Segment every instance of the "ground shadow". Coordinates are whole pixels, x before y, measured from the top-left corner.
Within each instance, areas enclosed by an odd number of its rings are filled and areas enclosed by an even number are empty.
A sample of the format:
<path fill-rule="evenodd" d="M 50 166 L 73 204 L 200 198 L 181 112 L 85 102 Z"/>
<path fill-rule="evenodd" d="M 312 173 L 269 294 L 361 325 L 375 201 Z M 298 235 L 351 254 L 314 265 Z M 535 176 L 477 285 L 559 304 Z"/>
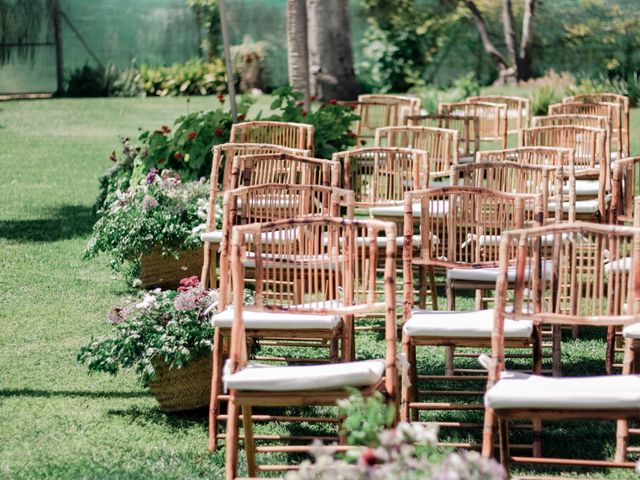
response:
<path fill-rule="evenodd" d="M 51 215 L 46 218 L 27 220 L 12 220 L 0 221 L 0 238 L 18 242 L 50 242 L 75 238 L 86 235 L 90 232 L 95 221 L 95 217 L 90 206 L 78 205 L 64 205 L 51 211 Z"/>
<path fill-rule="evenodd" d="M 206 407 L 182 412 L 164 412 L 158 407 L 151 407 L 153 408 L 133 406 L 125 409 L 113 409 L 108 411 L 108 415 L 111 415 L 138 422 L 144 421 L 150 424 L 169 426 L 175 428 L 183 428 L 195 424 L 206 424 L 208 421 L 208 410 Z"/>
<path fill-rule="evenodd" d="M 140 398 L 149 396 L 149 393 L 142 391 L 105 391 L 59 390 L 47 390 L 23 388 L 21 389 L 0 389 L 0 398 L 17 397 L 32 397 L 41 398 L 64 397 L 104 398 Z"/>

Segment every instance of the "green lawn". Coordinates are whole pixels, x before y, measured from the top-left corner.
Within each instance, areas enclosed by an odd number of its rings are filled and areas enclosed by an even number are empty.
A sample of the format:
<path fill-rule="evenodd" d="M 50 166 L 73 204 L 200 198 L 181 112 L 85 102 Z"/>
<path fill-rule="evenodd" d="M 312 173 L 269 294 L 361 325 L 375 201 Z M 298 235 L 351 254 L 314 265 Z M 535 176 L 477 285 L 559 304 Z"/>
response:
<path fill-rule="evenodd" d="M 148 392 L 136 384 L 133 375 L 88 375 L 85 367 L 75 363 L 76 350 L 91 337 L 109 330 L 104 314 L 128 292 L 123 280 L 110 274 L 104 257 L 87 262 L 81 259 L 94 220 L 90 210 L 97 194 L 97 177 L 110 166 L 108 157 L 122 135 L 135 136 L 137 127 L 155 128 L 187 112 L 217 106 L 216 98 L 166 99 L 142 99 L 41 100 L 0 103 L 0 303 L 0 478 L 220 478 L 224 462 L 222 451 L 210 456 L 206 451 L 206 414 L 163 415 Z M 598 455 L 611 455 L 614 442 L 614 426 L 585 424 L 565 438 L 559 435 L 568 432 L 562 425 L 549 430 L 548 449 L 557 452 L 569 447 L 568 455 L 586 451 Z M 604 345 L 599 336 L 570 343 L 563 353 L 577 370 L 599 368 Z M 364 335 L 358 352 L 363 356 L 373 356 L 382 349 L 375 334 Z M 441 369 L 441 357 L 424 348 L 420 356 L 423 371 Z M 267 108 L 268 97 L 262 97 L 254 109 Z M 630 476 L 629 472 L 615 472 L 609 478 Z M 638 124 L 638 110 L 634 110 L 634 125 Z"/>

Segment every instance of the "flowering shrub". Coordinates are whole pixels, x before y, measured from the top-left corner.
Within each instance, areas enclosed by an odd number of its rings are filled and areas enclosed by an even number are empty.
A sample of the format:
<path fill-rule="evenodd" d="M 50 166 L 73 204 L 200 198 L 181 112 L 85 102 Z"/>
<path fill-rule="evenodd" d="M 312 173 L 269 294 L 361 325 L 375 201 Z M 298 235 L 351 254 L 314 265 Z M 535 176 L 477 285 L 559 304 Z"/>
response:
<path fill-rule="evenodd" d="M 350 131 L 350 127 L 358 118 L 350 106 L 338 104 L 335 100 L 331 100 L 308 112 L 304 110 L 301 93 L 295 92 L 289 87 L 282 87 L 272 92 L 276 97 L 272 103 L 270 108 L 274 110 L 278 109 L 282 112 L 267 118 L 273 121 L 304 123 L 314 125 L 314 151 L 316 157 L 330 159 L 333 153 L 345 150 L 356 145 L 355 135 Z"/>
<path fill-rule="evenodd" d="M 99 338 L 92 338 L 87 345 L 82 347 L 77 357 L 78 362 L 87 364 L 90 372 L 106 372 L 114 375 L 121 369 L 134 369 L 140 382 L 145 384 L 155 376 L 155 361 L 162 358 L 170 368 L 183 368 L 192 360 L 211 351 L 213 332 L 206 310 L 219 299 L 216 291 L 201 290 L 197 276 L 181 280 L 181 285 L 177 291 L 162 291 L 158 289 L 139 295 L 133 302 L 123 306 L 114 306 L 106 316 L 114 329 L 110 335 Z"/>
<path fill-rule="evenodd" d="M 209 64 L 198 58 L 192 58 L 183 63 L 179 63 L 168 66 L 155 66 L 144 64 L 139 67 L 139 88 L 148 95 L 154 96 L 206 95 L 226 92 L 226 69 L 222 58 L 213 58 Z"/>
<path fill-rule="evenodd" d="M 163 170 L 160 174 L 156 169 L 151 169 L 141 183 L 125 190 L 116 190 L 113 194 L 114 199 L 98 212 L 101 216 L 94 226 L 93 233 L 85 254 L 86 259 L 103 252 L 110 255 L 110 266 L 116 271 L 123 271 L 130 284 L 139 273 L 140 261 L 141 256 L 160 248 L 163 254 L 174 255 L 181 251 L 202 247 L 199 235 L 204 228 L 207 217 L 209 189 L 204 180 L 196 182 L 182 182 L 179 175 L 170 170 Z M 216 227 L 221 228 L 221 214 L 216 219 Z"/>
<path fill-rule="evenodd" d="M 349 398 L 339 404 L 341 415 L 347 416 L 343 426 L 348 436 L 348 443 L 362 446 L 361 440 L 365 440 L 365 448 L 355 449 L 342 456 L 336 455 L 332 448 L 317 444 L 312 453 L 314 460 L 301 462 L 300 471 L 288 473 L 285 480 L 394 480 L 400 478 L 404 480 L 504 480 L 508 478 L 503 468 L 493 459 L 489 460 L 482 458 L 477 451 L 464 451 L 449 453 L 436 446 L 438 438 L 438 429 L 436 425 L 400 422 L 394 429 L 381 430 L 388 420 L 386 417 L 390 409 L 385 406 L 381 395 L 377 395 L 364 400 L 359 393 L 352 393 Z M 356 430 L 364 430 L 368 433 L 358 435 Z M 376 414 L 374 407 L 378 407 L 380 414 Z M 377 428 L 378 432 L 372 435 Z"/>

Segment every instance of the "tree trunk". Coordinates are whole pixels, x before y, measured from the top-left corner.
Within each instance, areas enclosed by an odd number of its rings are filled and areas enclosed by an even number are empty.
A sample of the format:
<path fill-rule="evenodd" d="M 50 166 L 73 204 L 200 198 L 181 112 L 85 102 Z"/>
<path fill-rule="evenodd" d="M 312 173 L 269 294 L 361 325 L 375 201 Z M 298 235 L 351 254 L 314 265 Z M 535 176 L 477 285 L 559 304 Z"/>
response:
<path fill-rule="evenodd" d="M 306 0 L 288 0 L 287 5 L 287 36 L 288 58 L 288 70 L 289 82 L 293 89 L 304 94 L 305 109 L 308 111 L 310 107 L 310 86 L 309 63 L 308 37 L 307 30 L 307 13 Z"/>
<path fill-rule="evenodd" d="M 533 20 L 536 0 L 524 0 L 524 8 L 522 28 L 522 33 L 520 49 L 520 60 L 518 68 L 518 78 L 525 81 L 529 79 L 533 76 L 533 71 L 532 67 L 533 59 L 533 43 L 534 35 Z"/>
<path fill-rule="evenodd" d="M 308 27 L 312 92 L 321 99 L 326 100 L 330 99 L 347 100 L 355 99 L 358 93 L 359 88 L 354 71 L 349 22 L 348 0 L 307 0 Z"/>

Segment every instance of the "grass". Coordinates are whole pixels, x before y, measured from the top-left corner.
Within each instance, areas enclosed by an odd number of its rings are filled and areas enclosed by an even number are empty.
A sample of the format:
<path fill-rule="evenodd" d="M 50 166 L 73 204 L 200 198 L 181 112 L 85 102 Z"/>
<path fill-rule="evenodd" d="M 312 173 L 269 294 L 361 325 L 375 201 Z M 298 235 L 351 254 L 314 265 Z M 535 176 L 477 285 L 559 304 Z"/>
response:
<path fill-rule="evenodd" d="M 132 373 L 116 376 L 88 375 L 85 367 L 74 362 L 77 350 L 91 337 L 108 331 L 104 313 L 128 293 L 123 280 L 110 274 L 104 257 L 88 262 L 81 259 L 94 219 L 90 210 L 97 194 L 97 177 L 109 167 L 108 155 L 118 144 L 119 135 L 135 136 L 137 127 L 156 128 L 187 112 L 218 105 L 213 98 L 193 98 L 189 104 L 180 98 L 45 100 L 0 103 L 0 250 L 0 476 L 4 478 L 221 478 L 224 464 L 223 451 L 208 456 L 206 449 L 206 414 L 163 415 L 148 392 L 136 384 Z M 595 455 L 610 455 L 613 448 L 613 425 L 581 424 L 577 430 L 559 426 L 549 431 L 548 449 L 556 451 L 579 444 L 567 454 L 586 452 Z M 600 335 L 569 343 L 564 353 L 577 368 L 598 366 L 604 349 Z M 376 334 L 370 332 L 359 341 L 359 355 L 368 357 L 380 354 L 382 347 Z M 440 370 L 443 358 L 427 347 L 420 352 L 420 364 L 425 371 Z M 262 97 L 254 109 L 267 109 L 268 97 Z M 609 478 L 624 478 L 629 472 L 609 473 Z M 634 110 L 634 125 L 638 124 L 638 110 Z"/>

